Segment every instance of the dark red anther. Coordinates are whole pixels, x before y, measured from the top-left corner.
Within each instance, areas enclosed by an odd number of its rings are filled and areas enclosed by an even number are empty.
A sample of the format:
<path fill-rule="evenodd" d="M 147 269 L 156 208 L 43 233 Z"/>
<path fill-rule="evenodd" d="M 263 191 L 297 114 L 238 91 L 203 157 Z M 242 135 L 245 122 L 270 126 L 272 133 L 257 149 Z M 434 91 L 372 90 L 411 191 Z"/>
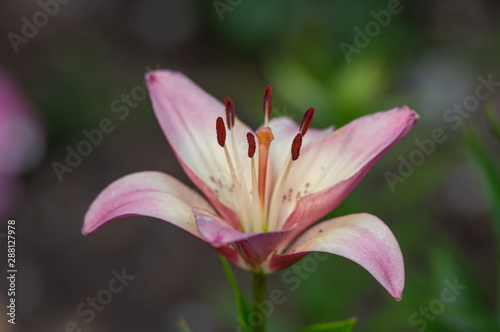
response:
<path fill-rule="evenodd" d="M 302 143 L 302 134 L 298 133 L 295 137 L 293 141 L 291 149 L 292 159 L 294 161 L 298 159 L 300 155 L 300 150 Z"/>
<path fill-rule="evenodd" d="M 224 123 L 222 117 L 218 117 L 216 121 L 216 125 L 217 137 L 218 142 L 221 147 L 224 147 L 225 145 L 226 135 L 226 131 Z"/>
<path fill-rule="evenodd" d="M 247 134 L 248 146 L 249 144 L 248 151 L 248 156 L 249 158 L 253 158 L 254 155 L 256 150 L 256 143 L 254 135 L 252 133 L 248 132 Z"/>
<path fill-rule="evenodd" d="M 235 120 L 235 109 L 233 101 L 228 97 L 226 97 L 225 100 L 226 116 L 228 129 L 230 130 L 233 128 Z"/>
<path fill-rule="evenodd" d="M 302 119 L 300 129 L 300 133 L 301 133 L 303 137 L 306 133 L 312 120 L 315 110 L 314 108 L 309 108 L 304 114 L 303 118 Z"/>
<path fill-rule="evenodd" d="M 264 115 L 268 117 L 270 117 L 272 112 L 272 89 L 270 85 L 267 85 L 265 89 L 263 99 L 263 107 Z"/>

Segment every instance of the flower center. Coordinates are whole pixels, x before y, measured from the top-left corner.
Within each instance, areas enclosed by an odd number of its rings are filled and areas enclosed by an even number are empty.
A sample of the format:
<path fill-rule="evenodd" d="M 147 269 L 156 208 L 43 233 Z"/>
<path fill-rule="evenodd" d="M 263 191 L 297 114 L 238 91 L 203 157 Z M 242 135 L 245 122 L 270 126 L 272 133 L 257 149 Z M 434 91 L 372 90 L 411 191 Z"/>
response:
<path fill-rule="evenodd" d="M 252 187 L 249 195 L 235 145 L 233 130 L 235 122 L 235 110 L 233 102 L 228 96 L 225 100 L 227 126 L 229 130 L 232 148 L 232 159 L 226 144 L 226 130 L 223 118 L 218 116 L 216 123 L 217 139 L 219 146 L 223 147 L 231 176 L 238 206 L 239 206 L 238 223 L 241 231 L 264 232 L 271 230 L 277 230 L 280 204 L 280 198 L 283 193 L 293 162 L 299 158 L 302 140 L 308 129 L 314 114 L 314 109 L 310 108 L 304 113 L 299 131 L 291 143 L 291 149 L 282 170 L 277 177 L 270 199 L 266 196 L 269 191 L 267 177 L 269 150 L 274 137 L 272 130 L 268 125 L 272 109 L 272 92 L 271 87 L 267 86 L 264 92 L 263 101 L 263 108 L 265 121 L 264 127 L 259 129 L 255 134 L 247 133 L 248 149 L 248 155 L 251 165 L 251 178 Z M 255 136 L 257 136 L 258 144 L 258 170 L 256 167 L 254 158 L 257 147 Z"/>

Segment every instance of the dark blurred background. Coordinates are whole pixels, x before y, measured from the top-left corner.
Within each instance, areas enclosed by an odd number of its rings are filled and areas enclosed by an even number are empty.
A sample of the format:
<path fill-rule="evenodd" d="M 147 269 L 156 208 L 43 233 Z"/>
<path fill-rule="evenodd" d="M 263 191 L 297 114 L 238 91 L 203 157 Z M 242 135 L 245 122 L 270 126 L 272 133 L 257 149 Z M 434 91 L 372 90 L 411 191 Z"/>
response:
<path fill-rule="evenodd" d="M 329 217 L 363 211 L 377 215 L 389 225 L 399 241 L 406 262 L 406 287 L 401 301 L 396 303 L 364 269 L 346 259 L 331 256 L 293 290 L 280 273 L 270 276 L 268 289 L 282 289 L 288 299 L 269 316 L 270 331 L 298 331 L 307 324 L 357 317 L 356 331 L 498 331 L 499 309 L 500 148 L 499 83 L 489 83 L 489 97 L 459 113 L 457 106 L 477 99 L 476 87 L 486 81 L 500 82 L 500 3 L 494 0 L 308 1 L 264 0 L 176 1 L 160 0 L 124 1 L 44 0 L 34 1 L 2 0 L 0 6 L 0 65 L 19 86 L 43 119 L 45 149 L 42 158 L 20 177 L 19 197 L 3 217 L 1 232 L 6 233 L 6 220 L 17 220 L 17 329 L 0 318 L 0 331 L 159 331 L 175 331 L 176 318 L 183 317 L 194 331 L 237 331 L 234 295 L 222 272 L 220 260 L 212 249 L 175 227 L 159 221 L 136 217 L 117 221 L 86 237 L 80 234 L 84 213 L 97 194 L 112 181 L 133 171 L 156 170 L 169 173 L 192 185 L 183 173 L 157 123 L 148 98 L 144 96 L 144 72 L 157 68 L 179 69 L 220 100 L 231 95 L 240 117 L 255 128 L 261 123 L 261 97 L 266 84 L 273 85 L 275 114 L 286 114 L 298 120 L 308 107 L 317 108 L 313 126 L 342 125 L 359 116 L 407 104 L 421 115 L 417 126 L 374 167 L 363 181 Z M 76 149 L 87 131 L 95 130 L 106 117 L 115 126 L 77 165 L 57 178 L 53 163 L 66 164 L 68 149 Z M 122 269 L 135 278 L 94 315 L 77 313 L 88 297 L 96 297 Z M 434 143 L 434 151 L 422 149 L 417 142 L 429 142 L 438 128 L 447 138 Z M 234 269 L 245 293 L 251 292 L 250 273 Z M 455 283 L 461 284 L 452 301 L 444 302 L 441 293 Z M 7 282 L 2 276 L 0 304 L 7 304 Z M 23 27 L 36 19 L 40 27 Z M 7 247 L 2 237 L 2 252 Z"/>

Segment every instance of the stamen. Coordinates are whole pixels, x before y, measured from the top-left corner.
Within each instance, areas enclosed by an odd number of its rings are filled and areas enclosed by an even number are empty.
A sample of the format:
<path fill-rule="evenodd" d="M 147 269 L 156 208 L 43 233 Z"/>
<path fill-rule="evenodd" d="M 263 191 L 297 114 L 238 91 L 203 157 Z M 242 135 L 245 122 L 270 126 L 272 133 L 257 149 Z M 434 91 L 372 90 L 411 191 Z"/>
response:
<path fill-rule="evenodd" d="M 235 109 L 233 101 L 227 96 L 225 99 L 226 112 L 227 122 L 228 129 L 230 130 L 230 136 L 234 161 L 234 165 L 238 179 L 238 182 L 241 189 L 242 193 L 246 193 L 243 196 L 243 200 L 244 206 L 241 207 L 249 214 L 251 205 L 249 195 L 247 195 L 248 191 L 246 185 L 246 181 L 241 168 L 238 154 L 236 148 L 235 140 L 234 136 L 235 114 Z M 250 215 L 247 216 L 250 217 Z"/>
<path fill-rule="evenodd" d="M 262 214 L 259 209 L 259 196 L 257 179 L 254 154 L 255 156 L 256 147 L 255 138 L 253 134 L 249 132 L 247 135 L 247 139 L 249 144 L 248 155 L 251 160 L 252 189 L 252 209 L 253 231 L 259 230 L 259 214 L 263 215 Z M 265 221 L 261 227 L 265 231 Z M 262 217 L 260 219 L 262 222 Z"/>
<path fill-rule="evenodd" d="M 249 132 L 248 134 L 247 132 L 247 138 L 249 146 L 248 149 L 248 156 L 249 158 L 253 158 L 254 155 L 256 150 L 256 145 L 255 138 L 253 134 Z"/>
<path fill-rule="evenodd" d="M 300 155 L 300 150 L 302 143 L 302 134 L 300 133 L 298 133 L 295 137 L 292 144 L 291 149 L 292 160 L 294 161 L 298 159 Z"/>
<path fill-rule="evenodd" d="M 240 172 L 238 173 L 240 181 L 244 182 L 242 175 L 240 171 L 238 154 L 236 152 L 236 146 L 233 131 L 234 126 L 235 122 L 235 109 L 234 104 L 230 98 L 226 96 L 225 101 L 226 111 L 227 125 L 230 132 L 232 147 L 233 156 L 235 160 L 236 165 L 236 169 Z"/>
<path fill-rule="evenodd" d="M 225 101 L 226 113 L 227 125 L 229 130 L 233 130 L 232 129 L 234 125 L 235 117 L 235 111 L 234 104 L 230 98 L 226 96 Z"/>
<path fill-rule="evenodd" d="M 303 136 L 305 135 L 308 129 L 313 117 L 315 110 L 314 108 L 309 108 L 304 114 L 304 115 L 301 122 L 300 130 L 300 134 Z"/>
<path fill-rule="evenodd" d="M 291 155 L 289 155 L 289 160 L 284 171 L 282 172 L 282 176 L 278 178 L 277 185 L 279 182 L 279 185 L 275 187 L 272 194 L 268 220 L 269 222 L 269 227 L 272 231 L 277 228 L 278 216 L 279 209 L 277 204 L 284 190 L 289 173 L 293 162 L 299 158 L 300 154 L 300 150 L 302 143 L 302 134 L 298 133 L 295 137 L 292 143 L 291 150 Z"/>
<path fill-rule="evenodd" d="M 225 147 L 226 133 L 225 126 L 222 118 L 220 117 L 218 117 L 216 121 L 216 126 L 217 138 L 218 142 L 221 147 Z"/>
<path fill-rule="evenodd" d="M 236 175 L 235 169 L 231 160 L 227 147 L 225 143 L 226 137 L 226 132 L 224 123 L 222 117 L 218 117 L 216 121 L 217 140 L 220 146 L 224 148 L 225 155 L 233 182 L 238 203 L 239 203 L 240 209 L 242 216 L 243 221 L 238 218 L 238 222 L 241 229 L 243 232 L 245 229 L 246 223 L 248 223 L 248 217 L 244 212 L 249 210 L 245 209 L 244 198 L 242 191 L 241 184 Z"/>
<path fill-rule="evenodd" d="M 263 99 L 263 108 L 265 119 L 264 126 L 267 127 L 269 118 L 271 116 L 272 110 L 272 89 L 270 85 L 267 85 L 265 89 Z"/>
<path fill-rule="evenodd" d="M 265 197 L 266 187 L 266 179 L 267 167 L 268 155 L 269 149 L 271 142 L 274 138 L 272 131 L 269 127 L 265 127 L 260 129 L 256 132 L 259 144 L 259 158 L 258 181 L 258 191 L 260 200 L 261 214 L 263 225 L 265 227 L 265 223 L 266 207 L 265 205 L 266 201 Z"/>

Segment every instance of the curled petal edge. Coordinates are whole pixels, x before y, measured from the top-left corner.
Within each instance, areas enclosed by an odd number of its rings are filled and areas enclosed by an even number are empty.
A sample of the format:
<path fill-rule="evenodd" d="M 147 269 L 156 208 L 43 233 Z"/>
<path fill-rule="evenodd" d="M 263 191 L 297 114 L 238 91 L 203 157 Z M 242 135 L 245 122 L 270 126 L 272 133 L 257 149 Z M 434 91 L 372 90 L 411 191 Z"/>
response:
<path fill-rule="evenodd" d="M 365 213 L 360 213 L 327 220 L 316 225 L 301 235 L 283 255 L 273 255 L 268 264 L 266 272 L 271 273 L 281 270 L 298 262 L 308 254 L 314 252 L 323 252 L 338 255 L 349 259 L 366 269 L 388 292 L 393 298 L 400 301 L 404 287 L 405 278 L 403 257 L 398 242 L 388 227 L 378 217 Z"/>

